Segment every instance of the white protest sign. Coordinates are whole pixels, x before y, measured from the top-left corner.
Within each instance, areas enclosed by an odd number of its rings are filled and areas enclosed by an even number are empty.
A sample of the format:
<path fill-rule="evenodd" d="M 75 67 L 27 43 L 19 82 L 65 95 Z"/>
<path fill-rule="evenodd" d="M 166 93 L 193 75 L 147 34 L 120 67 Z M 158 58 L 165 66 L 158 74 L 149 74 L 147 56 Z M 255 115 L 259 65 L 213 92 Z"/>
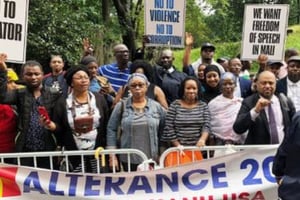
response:
<path fill-rule="evenodd" d="M 28 9 L 29 0 L 0 0 L 0 52 L 8 54 L 8 62 L 17 63 L 25 63 L 26 59 L 27 27 Z"/>
<path fill-rule="evenodd" d="M 166 46 L 179 48 L 184 47 L 185 9 L 185 0 L 145 0 L 145 35 L 147 35 L 149 39 L 147 46 Z"/>
<path fill-rule="evenodd" d="M 243 33 L 241 58 L 245 60 L 256 60 L 259 54 L 266 54 L 270 60 L 278 61 L 283 60 L 286 32 L 288 21 L 289 5 L 282 4 L 278 4 L 266 5 L 256 4 L 258 5 L 246 5 L 244 13 L 244 20 Z"/>

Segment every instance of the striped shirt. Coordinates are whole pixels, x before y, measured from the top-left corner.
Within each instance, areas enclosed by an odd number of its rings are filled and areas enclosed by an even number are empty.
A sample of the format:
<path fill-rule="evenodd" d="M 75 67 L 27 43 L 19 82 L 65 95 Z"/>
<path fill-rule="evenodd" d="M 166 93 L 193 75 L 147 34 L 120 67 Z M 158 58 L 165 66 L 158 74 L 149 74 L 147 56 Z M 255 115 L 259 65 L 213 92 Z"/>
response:
<path fill-rule="evenodd" d="M 210 112 L 209 112 L 207 104 L 201 101 L 200 100 L 196 107 L 192 108 L 185 108 L 180 105 L 180 100 L 175 100 L 170 106 L 166 116 L 164 131 L 162 136 L 162 140 L 167 141 L 171 141 L 178 140 L 181 145 L 195 146 L 200 137 L 202 133 L 205 132 L 211 133 L 210 116 Z"/>
<path fill-rule="evenodd" d="M 98 69 L 98 73 L 103 76 L 106 77 L 111 84 L 114 90 L 118 92 L 119 88 L 126 84 L 129 76 L 129 67 L 123 70 L 120 70 L 117 65 L 117 63 L 111 63 L 113 64 L 109 64 L 101 66 Z"/>

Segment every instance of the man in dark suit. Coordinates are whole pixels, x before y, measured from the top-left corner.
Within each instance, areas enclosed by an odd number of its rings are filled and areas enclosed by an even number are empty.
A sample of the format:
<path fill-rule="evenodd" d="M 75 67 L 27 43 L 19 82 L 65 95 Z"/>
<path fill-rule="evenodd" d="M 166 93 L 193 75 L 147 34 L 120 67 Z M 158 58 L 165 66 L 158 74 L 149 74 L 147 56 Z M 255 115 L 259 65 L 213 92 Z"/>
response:
<path fill-rule="evenodd" d="M 289 200 L 300 199 L 300 155 L 299 157 L 300 151 L 300 136 L 299 132 L 300 128 L 300 112 L 297 112 L 294 117 L 292 121 L 291 125 L 287 134 L 286 134 L 282 143 L 278 149 L 276 155 L 274 159 L 273 168 L 272 170 L 274 175 L 276 176 L 277 183 L 279 184 L 278 191 L 278 196 L 283 200 Z"/>
<path fill-rule="evenodd" d="M 295 112 L 294 104 L 284 95 L 274 95 L 276 87 L 276 80 L 275 76 L 272 72 L 268 71 L 264 71 L 259 74 L 257 80 L 256 85 L 257 89 L 257 93 L 251 95 L 243 100 L 242 105 L 239 112 L 235 122 L 233 126 L 234 131 L 238 134 L 242 134 L 248 130 L 248 134 L 245 143 L 246 144 L 276 144 L 281 143 L 287 128 L 290 123 L 291 118 Z"/>
<path fill-rule="evenodd" d="M 178 89 L 182 81 L 186 78 L 186 74 L 177 70 L 173 64 L 174 59 L 173 51 L 169 49 L 165 49 L 161 52 L 160 59 L 160 65 L 162 66 L 155 66 L 154 69 L 154 76 L 155 84 L 159 86 L 163 91 L 165 94 L 167 99 L 167 103 L 170 105 L 173 101 L 179 98 L 178 93 Z"/>
<path fill-rule="evenodd" d="M 288 59 L 287 64 L 288 75 L 277 82 L 276 88 L 276 92 L 279 93 L 283 93 L 290 98 L 291 98 L 295 106 L 297 112 L 298 111 L 300 110 L 300 56 L 293 56 Z"/>
<path fill-rule="evenodd" d="M 242 66 L 242 64 L 239 58 L 233 58 L 228 61 L 229 68 L 228 66 L 229 71 L 235 75 L 237 79 L 236 86 L 234 93 L 234 96 L 246 98 L 246 97 L 251 95 L 252 94 L 251 87 L 252 82 L 251 81 L 239 76 Z"/>

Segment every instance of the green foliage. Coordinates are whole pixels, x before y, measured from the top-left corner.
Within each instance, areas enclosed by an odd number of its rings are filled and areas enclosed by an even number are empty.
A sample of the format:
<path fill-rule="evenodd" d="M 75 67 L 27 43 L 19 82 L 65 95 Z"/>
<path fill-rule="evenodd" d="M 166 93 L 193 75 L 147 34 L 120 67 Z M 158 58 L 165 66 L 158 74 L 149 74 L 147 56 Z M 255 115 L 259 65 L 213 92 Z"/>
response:
<path fill-rule="evenodd" d="M 185 28 L 186 32 L 191 32 L 194 37 L 194 45 L 196 46 L 200 46 L 203 42 L 212 40 L 211 39 L 211 31 L 207 24 L 204 21 L 205 16 L 204 15 L 196 4 L 194 0 L 186 0 L 186 5 Z"/>
<path fill-rule="evenodd" d="M 51 54 L 61 54 L 71 64 L 75 64 L 80 60 L 82 53 L 82 40 L 84 37 L 88 37 L 97 44 L 101 43 L 96 38 L 107 33 L 107 36 L 101 38 L 101 42 L 110 42 L 116 40 L 116 36 L 120 31 L 119 26 L 113 25 L 117 23 L 113 20 L 108 24 L 111 29 L 103 26 L 100 11 L 101 3 L 97 0 L 90 0 L 88 5 L 85 0 L 79 0 L 75 1 L 69 0 L 54 0 L 50 1 L 44 0 L 33 0 L 35 1 L 30 1 L 28 30 L 27 59 L 35 59 L 41 62 L 45 67 L 47 65 Z"/>

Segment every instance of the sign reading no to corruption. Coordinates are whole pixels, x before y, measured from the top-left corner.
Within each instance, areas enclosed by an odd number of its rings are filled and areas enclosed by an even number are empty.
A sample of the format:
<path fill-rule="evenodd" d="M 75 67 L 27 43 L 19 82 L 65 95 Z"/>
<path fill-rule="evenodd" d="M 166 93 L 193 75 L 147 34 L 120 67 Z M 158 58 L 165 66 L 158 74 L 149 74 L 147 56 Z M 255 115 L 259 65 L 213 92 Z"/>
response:
<path fill-rule="evenodd" d="M 0 52 L 8 54 L 8 62 L 17 63 L 24 63 L 26 60 L 27 26 L 28 6 L 30 0 L 0 0 Z"/>
<path fill-rule="evenodd" d="M 185 23 L 184 25 L 185 17 L 185 0 L 145 0 L 145 35 L 147 35 L 149 39 L 147 46 L 160 46 L 177 47 L 179 48 L 184 47 L 184 32 Z"/>
<path fill-rule="evenodd" d="M 260 54 L 266 54 L 270 60 L 283 60 L 286 32 L 288 21 L 289 5 L 282 4 L 264 5 L 259 4 L 255 5 L 245 5 L 244 18 L 243 34 L 242 45 L 242 51 L 241 58 L 247 60 L 256 60 Z"/>

